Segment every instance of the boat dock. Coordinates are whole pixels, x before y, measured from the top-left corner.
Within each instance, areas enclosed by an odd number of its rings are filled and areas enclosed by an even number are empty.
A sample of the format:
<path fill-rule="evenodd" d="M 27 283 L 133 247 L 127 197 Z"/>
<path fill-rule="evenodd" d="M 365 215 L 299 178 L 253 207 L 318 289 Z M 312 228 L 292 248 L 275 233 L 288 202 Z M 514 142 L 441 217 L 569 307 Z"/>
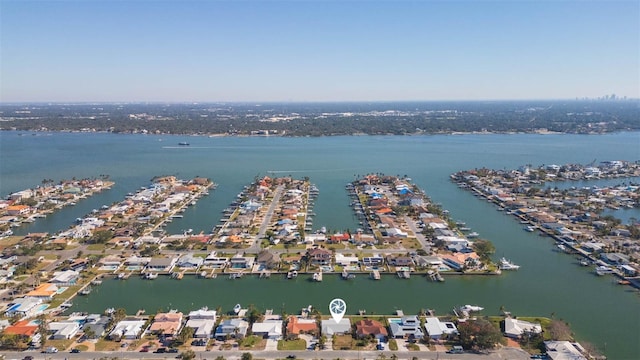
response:
<path fill-rule="evenodd" d="M 371 276 L 372 279 L 376 280 L 380 280 L 381 278 L 381 276 L 379 270 L 373 270 L 370 276 Z"/>

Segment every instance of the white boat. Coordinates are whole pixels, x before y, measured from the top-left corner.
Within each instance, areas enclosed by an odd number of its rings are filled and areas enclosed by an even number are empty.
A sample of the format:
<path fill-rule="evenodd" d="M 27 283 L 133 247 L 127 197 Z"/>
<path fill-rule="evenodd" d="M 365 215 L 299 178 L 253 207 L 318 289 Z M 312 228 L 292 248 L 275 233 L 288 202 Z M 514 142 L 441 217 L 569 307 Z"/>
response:
<path fill-rule="evenodd" d="M 239 303 L 235 305 L 233 309 L 234 313 L 237 314 L 239 313 L 241 309 L 241 305 Z"/>
<path fill-rule="evenodd" d="M 292 279 L 297 277 L 298 276 L 298 272 L 295 270 L 291 271 L 290 270 L 287 274 L 287 279 Z"/>
<path fill-rule="evenodd" d="M 90 294 L 92 290 L 91 287 L 86 287 L 80 291 L 79 294 L 82 295 L 88 295 Z"/>
<path fill-rule="evenodd" d="M 472 232 L 468 234 L 467 237 L 470 238 L 477 238 L 479 235 L 480 234 L 476 232 Z"/>
<path fill-rule="evenodd" d="M 152 280 L 157 278 L 158 276 L 158 274 L 156 273 L 148 273 L 146 274 L 145 274 L 144 278 L 148 280 Z"/>
<path fill-rule="evenodd" d="M 503 258 L 500 259 L 500 264 L 499 266 L 501 270 L 518 270 L 520 266 L 515 264 L 503 257 Z"/>
<path fill-rule="evenodd" d="M 313 274 L 313 280 L 317 282 L 322 282 L 323 280 L 323 276 L 322 272 L 318 272 Z"/>
<path fill-rule="evenodd" d="M 460 310 L 464 312 L 478 312 L 484 310 L 484 308 L 479 306 L 471 305 L 465 305 L 460 307 Z"/>
<path fill-rule="evenodd" d="M 602 276 L 606 274 L 609 274 L 614 273 L 614 270 L 611 268 L 607 266 L 599 266 L 597 267 L 596 267 L 595 271 L 597 275 Z"/>
<path fill-rule="evenodd" d="M 528 232 L 533 232 L 535 231 L 535 227 L 531 226 L 527 226 L 523 229 Z"/>

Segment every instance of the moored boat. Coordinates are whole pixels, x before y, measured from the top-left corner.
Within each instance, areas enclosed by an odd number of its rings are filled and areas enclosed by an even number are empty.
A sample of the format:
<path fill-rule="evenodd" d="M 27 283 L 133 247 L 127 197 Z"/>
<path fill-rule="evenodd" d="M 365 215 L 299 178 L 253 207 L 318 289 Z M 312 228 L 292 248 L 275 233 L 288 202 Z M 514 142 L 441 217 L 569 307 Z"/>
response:
<path fill-rule="evenodd" d="M 515 264 L 503 257 L 503 258 L 500 259 L 500 263 L 499 266 L 501 270 L 518 270 L 520 266 Z"/>

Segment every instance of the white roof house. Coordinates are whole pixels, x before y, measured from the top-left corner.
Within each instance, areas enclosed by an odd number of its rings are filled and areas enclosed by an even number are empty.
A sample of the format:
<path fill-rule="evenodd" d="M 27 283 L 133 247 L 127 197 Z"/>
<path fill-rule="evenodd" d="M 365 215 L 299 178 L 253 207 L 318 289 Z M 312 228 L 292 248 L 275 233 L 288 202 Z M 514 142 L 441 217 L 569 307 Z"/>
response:
<path fill-rule="evenodd" d="M 177 263 L 177 266 L 183 268 L 197 268 L 203 265 L 204 261 L 204 259 L 200 257 L 193 256 L 192 254 L 186 254 L 179 259 Z"/>
<path fill-rule="evenodd" d="M 49 331 L 54 331 L 53 338 L 57 340 L 64 339 L 70 339 L 76 335 L 80 329 L 79 322 L 73 321 L 66 321 L 64 322 L 52 322 L 48 324 Z"/>
<path fill-rule="evenodd" d="M 535 333 L 537 334 L 542 332 L 542 328 L 540 324 L 525 321 L 511 318 L 505 318 L 505 336 L 513 338 L 518 338 L 526 332 Z"/>
<path fill-rule="evenodd" d="M 267 337 L 271 339 L 277 340 L 282 338 L 282 334 L 283 322 L 282 320 L 267 320 L 260 323 L 253 323 L 252 330 L 253 334 L 260 336 Z"/>
<path fill-rule="evenodd" d="M 349 318 L 342 318 L 339 323 L 332 319 L 326 320 L 322 320 L 321 325 L 322 333 L 327 336 L 331 336 L 335 334 L 339 335 L 351 332 L 351 324 Z"/>
<path fill-rule="evenodd" d="M 578 348 L 579 344 L 566 341 L 546 341 L 544 342 L 547 353 L 547 356 L 553 360 L 587 360 L 587 357 L 584 356 Z"/>
<path fill-rule="evenodd" d="M 145 323 L 145 320 L 124 320 L 119 322 L 109 334 L 109 338 L 120 337 L 126 339 L 137 339 Z"/>
<path fill-rule="evenodd" d="M 210 338 L 212 333 L 215 326 L 215 320 L 207 319 L 201 319 L 195 318 L 197 319 L 189 319 L 185 326 L 189 327 L 194 329 L 194 338 Z"/>
<path fill-rule="evenodd" d="M 191 311 L 188 315 L 189 320 L 187 322 L 185 326 L 190 327 L 194 329 L 194 338 L 207 338 L 211 337 L 217 318 L 217 314 L 215 310 L 209 310 L 205 307 L 195 311 Z"/>
<path fill-rule="evenodd" d="M 30 316 L 34 316 L 42 312 L 40 305 L 43 303 L 42 299 L 33 297 L 22 297 L 14 300 L 9 306 L 5 313 L 10 316 L 18 315 L 24 317 Z"/>
<path fill-rule="evenodd" d="M 427 317 L 425 321 L 425 328 L 430 338 L 435 339 L 441 339 L 442 335 L 455 334 L 458 332 L 456 326 L 451 322 L 442 322 L 436 317 Z"/>
<path fill-rule="evenodd" d="M 346 266 L 359 263 L 359 260 L 357 256 L 346 256 L 341 253 L 336 253 L 335 256 L 335 263 L 339 265 Z"/>
<path fill-rule="evenodd" d="M 79 276 L 79 272 L 71 270 L 65 270 L 67 271 L 54 272 L 54 277 L 49 281 L 50 283 L 59 284 L 70 284 L 75 283 L 77 279 Z"/>
<path fill-rule="evenodd" d="M 415 316 L 405 316 L 401 318 L 392 318 L 388 319 L 389 323 L 390 335 L 396 338 L 422 338 L 424 334 L 421 329 L 420 320 Z"/>

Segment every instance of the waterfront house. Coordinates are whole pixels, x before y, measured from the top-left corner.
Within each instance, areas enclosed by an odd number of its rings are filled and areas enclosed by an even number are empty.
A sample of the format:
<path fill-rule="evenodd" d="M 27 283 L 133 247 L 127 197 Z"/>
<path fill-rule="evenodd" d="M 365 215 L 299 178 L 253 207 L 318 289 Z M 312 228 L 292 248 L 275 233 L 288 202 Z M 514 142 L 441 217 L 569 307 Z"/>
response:
<path fill-rule="evenodd" d="M 369 336 L 373 336 L 377 339 L 381 341 L 385 340 L 387 338 L 388 334 L 386 327 L 378 321 L 369 319 L 365 319 L 357 321 L 354 325 L 356 329 L 355 333 L 358 338 L 364 338 Z"/>
<path fill-rule="evenodd" d="M 466 254 L 464 253 L 460 253 L 442 254 L 440 255 L 445 265 L 446 265 L 457 271 L 462 270 L 466 264 L 474 263 L 480 258 L 475 252 Z"/>
<path fill-rule="evenodd" d="M 263 250 L 258 253 L 258 255 L 256 261 L 258 264 L 267 269 L 272 269 L 277 267 L 280 262 L 280 257 L 279 259 L 278 255 L 271 251 L 267 250 Z"/>
<path fill-rule="evenodd" d="M 577 343 L 572 343 L 568 341 L 545 341 L 544 343 L 547 355 L 550 359 L 555 360 L 587 360 L 587 358 L 581 351 L 582 347 Z"/>
<path fill-rule="evenodd" d="M 366 267 L 381 266 L 382 266 L 384 262 L 384 258 L 379 255 L 380 254 L 375 254 L 374 256 L 368 257 L 363 257 L 362 260 L 362 265 Z"/>
<path fill-rule="evenodd" d="M 124 262 L 128 269 L 142 270 L 140 269 L 142 269 L 149 264 L 152 259 L 151 257 L 139 257 L 135 255 L 133 255 L 128 258 Z"/>
<path fill-rule="evenodd" d="M 450 322 L 444 322 L 440 321 L 438 317 L 427 317 L 425 320 L 425 329 L 430 338 L 436 340 L 440 339 L 445 335 L 457 334 L 458 332 L 456 327 L 454 323 Z"/>
<path fill-rule="evenodd" d="M 628 264 L 629 262 L 629 257 L 626 255 L 619 253 L 602 253 L 600 256 L 602 260 L 611 265 L 621 265 Z"/>
<path fill-rule="evenodd" d="M 536 323 L 533 323 L 522 320 L 507 317 L 504 321 L 504 332 L 505 336 L 512 338 L 519 339 L 524 333 L 538 334 L 542 332 L 542 328 L 540 324 Z"/>
<path fill-rule="evenodd" d="M 286 331 L 287 333 L 287 337 L 292 338 L 297 338 L 298 335 L 303 334 L 308 334 L 317 335 L 319 331 L 317 321 L 314 319 L 303 318 L 296 316 L 291 316 L 288 318 Z"/>
<path fill-rule="evenodd" d="M 633 267 L 625 264 L 618 267 L 620 271 L 622 271 L 625 277 L 626 276 L 634 276 L 637 274 L 637 270 Z"/>
<path fill-rule="evenodd" d="M 146 267 L 146 272 L 168 272 L 172 270 L 176 263 L 178 259 L 170 257 L 164 258 L 152 258 L 149 262 Z"/>
<path fill-rule="evenodd" d="M 43 307 L 41 306 L 43 302 L 41 298 L 33 297 L 22 297 L 14 300 L 8 304 L 5 314 L 10 317 L 34 317 L 43 312 Z"/>
<path fill-rule="evenodd" d="M 351 324 L 349 318 L 342 318 L 338 323 L 334 319 L 322 320 L 321 323 L 322 334 L 326 336 L 340 335 L 347 334 L 351 333 Z"/>
<path fill-rule="evenodd" d="M 229 261 L 229 267 L 232 269 L 250 269 L 252 268 L 255 261 L 255 257 L 247 257 L 241 256 L 244 254 L 238 253 L 232 257 Z"/>
<path fill-rule="evenodd" d="M 265 320 L 264 322 L 260 322 L 254 323 L 252 327 L 252 331 L 253 335 L 260 336 L 267 339 L 276 340 L 280 340 L 282 337 L 283 320 Z"/>
<path fill-rule="evenodd" d="M 188 320 L 185 326 L 189 327 L 194 329 L 194 338 L 207 338 L 211 337 L 217 318 L 217 314 L 215 310 L 209 310 L 205 307 L 196 311 L 193 311 L 188 314 Z"/>
<path fill-rule="evenodd" d="M 67 271 L 54 272 L 53 277 L 49 282 L 53 284 L 70 286 L 75 284 L 80 275 L 79 271 L 71 270 L 65 270 Z"/>
<path fill-rule="evenodd" d="M 309 263 L 312 265 L 329 265 L 331 262 L 332 254 L 330 251 L 320 248 L 314 248 L 308 250 L 306 255 Z"/>
<path fill-rule="evenodd" d="M 79 332 L 80 328 L 79 322 L 73 321 L 64 321 L 60 322 L 50 322 L 48 325 L 48 329 L 49 333 L 53 333 L 52 339 L 57 340 L 67 340 L 72 338 Z"/>
<path fill-rule="evenodd" d="M 319 233 L 313 233 L 311 234 L 305 234 L 305 241 L 309 243 L 323 242 L 327 240 L 327 238 L 325 234 Z"/>
<path fill-rule="evenodd" d="M 55 284 L 45 283 L 40 285 L 33 290 L 27 293 L 26 297 L 36 298 L 45 301 L 49 301 L 53 299 L 54 295 L 57 295 L 58 288 Z"/>
<path fill-rule="evenodd" d="M 360 262 L 357 256 L 346 256 L 341 253 L 336 253 L 335 258 L 335 263 L 338 265 L 345 266 L 356 265 Z"/>
<path fill-rule="evenodd" d="M 204 265 L 215 269 L 220 269 L 224 268 L 227 264 L 229 260 L 229 258 L 223 257 L 217 257 L 217 252 L 213 251 L 206 257 L 204 261 Z"/>
<path fill-rule="evenodd" d="M 215 338 L 218 340 L 226 340 L 228 337 L 236 339 L 241 339 L 245 337 L 248 329 L 249 323 L 244 320 L 235 318 L 233 319 L 228 319 L 221 322 L 216 329 L 215 334 Z"/>
<path fill-rule="evenodd" d="M 106 329 L 109 322 L 109 317 L 96 314 L 91 314 L 86 317 L 86 322 L 83 327 L 83 329 L 85 336 L 91 335 L 91 338 L 95 339 L 100 338 L 106 333 Z"/>
<path fill-rule="evenodd" d="M 171 311 L 167 313 L 157 313 L 154 318 L 153 322 L 149 329 L 150 332 L 155 334 L 167 336 L 173 336 L 177 335 L 178 331 L 181 327 L 183 315 L 181 312 Z"/>
<path fill-rule="evenodd" d="M 418 339 L 422 338 L 424 334 L 421 328 L 420 322 L 417 316 L 407 316 L 400 318 L 389 318 L 390 330 L 391 336 L 395 338 L 399 338 Z"/>
<path fill-rule="evenodd" d="M 386 258 L 387 263 L 391 266 L 405 267 L 414 265 L 413 261 L 411 257 L 405 256 L 396 256 L 388 255 Z"/>
<path fill-rule="evenodd" d="M 25 205 L 13 205 L 6 207 L 5 212 L 10 216 L 23 216 L 28 214 L 31 212 L 31 208 L 29 206 Z"/>
<path fill-rule="evenodd" d="M 602 251 L 602 250 L 605 246 L 605 244 L 601 242 L 597 242 L 589 241 L 590 242 L 585 242 L 580 244 L 580 247 L 584 250 L 591 253 L 597 253 Z"/>
<path fill-rule="evenodd" d="M 351 237 L 349 233 L 338 233 L 331 235 L 329 239 L 329 242 L 334 243 L 340 243 L 344 241 L 350 241 Z"/>
<path fill-rule="evenodd" d="M 116 324 L 112 331 L 110 332 L 108 337 L 112 340 L 117 339 L 122 339 L 133 340 L 138 338 L 145 324 L 145 320 L 123 320 Z"/>
<path fill-rule="evenodd" d="M 203 265 L 204 261 L 204 259 L 200 257 L 193 256 L 192 254 L 185 254 L 178 260 L 177 265 L 178 267 L 183 268 L 192 269 L 196 269 Z"/>

